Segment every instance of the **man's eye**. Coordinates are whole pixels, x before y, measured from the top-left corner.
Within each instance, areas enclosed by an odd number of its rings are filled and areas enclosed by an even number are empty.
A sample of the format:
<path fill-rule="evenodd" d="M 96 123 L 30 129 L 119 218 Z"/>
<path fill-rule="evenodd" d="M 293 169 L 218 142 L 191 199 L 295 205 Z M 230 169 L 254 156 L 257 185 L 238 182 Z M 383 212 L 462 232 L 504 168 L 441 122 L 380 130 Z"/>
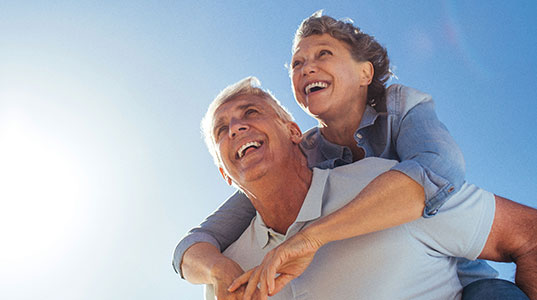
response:
<path fill-rule="evenodd" d="M 293 69 L 301 64 L 301 62 L 297 60 L 298 61 L 294 61 L 291 66 L 292 66 L 292 70 Z"/>
<path fill-rule="evenodd" d="M 226 126 L 222 126 L 218 128 L 216 132 L 216 137 L 219 138 L 222 134 L 226 132 L 228 127 Z"/>

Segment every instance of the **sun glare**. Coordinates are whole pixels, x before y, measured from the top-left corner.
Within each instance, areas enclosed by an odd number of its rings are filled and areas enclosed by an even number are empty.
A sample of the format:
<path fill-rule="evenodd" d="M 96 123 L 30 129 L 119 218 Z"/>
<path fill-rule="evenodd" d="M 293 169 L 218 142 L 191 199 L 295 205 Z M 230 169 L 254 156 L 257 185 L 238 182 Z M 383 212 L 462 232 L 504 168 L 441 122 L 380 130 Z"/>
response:
<path fill-rule="evenodd" d="M 81 182 L 76 172 L 76 161 L 61 144 L 53 140 L 33 125 L 25 115 L 8 114 L 0 118 L 0 230 L 3 242 L 0 251 L 0 266 L 12 276 L 21 273 L 28 272 L 28 268 L 35 270 L 43 267 L 42 263 L 53 263 L 61 257 L 75 226 L 77 215 L 77 201 Z M 40 259 L 31 259 L 38 254 Z"/>

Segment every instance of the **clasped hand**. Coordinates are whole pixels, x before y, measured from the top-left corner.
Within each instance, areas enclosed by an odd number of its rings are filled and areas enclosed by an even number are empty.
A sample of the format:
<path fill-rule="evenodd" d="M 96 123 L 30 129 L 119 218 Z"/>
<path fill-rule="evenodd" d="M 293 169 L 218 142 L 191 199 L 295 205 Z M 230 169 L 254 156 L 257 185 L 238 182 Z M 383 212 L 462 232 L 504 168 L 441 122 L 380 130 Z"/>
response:
<path fill-rule="evenodd" d="M 289 282 L 302 274 L 310 264 L 317 250 L 322 246 L 321 242 L 301 232 L 300 232 L 269 252 L 268 252 L 260 265 L 246 272 L 234 280 L 228 290 L 229 292 L 233 292 L 246 285 L 244 293 L 243 299 L 265 299 L 281 291 Z"/>

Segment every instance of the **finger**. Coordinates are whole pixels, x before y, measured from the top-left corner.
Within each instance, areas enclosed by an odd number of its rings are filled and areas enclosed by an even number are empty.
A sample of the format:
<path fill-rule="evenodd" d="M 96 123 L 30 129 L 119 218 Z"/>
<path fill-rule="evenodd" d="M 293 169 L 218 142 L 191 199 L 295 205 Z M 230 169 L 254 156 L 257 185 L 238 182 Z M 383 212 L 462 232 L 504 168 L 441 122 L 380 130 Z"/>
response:
<path fill-rule="evenodd" d="M 257 266 L 253 271 L 253 272 L 250 277 L 247 284 L 243 298 L 243 300 L 250 300 L 255 291 L 256 291 L 259 280 L 260 274 L 260 270 Z"/>
<path fill-rule="evenodd" d="M 294 276 L 285 274 L 281 275 L 275 279 L 275 287 L 273 291 L 269 293 L 269 296 L 272 296 L 276 294 L 282 290 L 288 283 L 294 279 Z"/>
<path fill-rule="evenodd" d="M 259 298 L 263 299 L 267 297 L 265 296 L 268 295 L 268 287 L 266 281 L 267 280 L 264 269 L 260 272 L 259 288 L 261 297 Z"/>
<path fill-rule="evenodd" d="M 234 292 L 236 290 L 241 286 L 248 282 L 249 279 L 252 273 L 255 269 L 255 268 L 244 273 L 235 279 L 232 283 L 228 288 L 227 290 L 230 292 Z"/>
<path fill-rule="evenodd" d="M 260 290 L 258 289 L 257 288 L 253 296 L 253 299 L 260 300 L 264 300 L 268 299 L 268 296 L 265 296 L 265 298 L 262 297 L 260 293 Z"/>
<path fill-rule="evenodd" d="M 266 283 L 268 287 L 268 292 L 271 293 L 273 292 L 275 285 L 275 281 L 277 269 L 280 267 L 282 261 L 279 258 L 274 260 L 273 259 L 272 263 L 269 263 L 265 270 Z"/>
<path fill-rule="evenodd" d="M 242 286 L 238 289 L 237 290 L 237 291 L 233 293 L 233 298 L 231 299 L 238 300 L 242 300 L 244 293 L 245 287 L 244 285 Z"/>
<path fill-rule="evenodd" d="M 264 293 L 259 292 L 261 293 L 259 293 L 259 298 L 257 299 L 264 300 L 268 300 L 268 294 Z"/>

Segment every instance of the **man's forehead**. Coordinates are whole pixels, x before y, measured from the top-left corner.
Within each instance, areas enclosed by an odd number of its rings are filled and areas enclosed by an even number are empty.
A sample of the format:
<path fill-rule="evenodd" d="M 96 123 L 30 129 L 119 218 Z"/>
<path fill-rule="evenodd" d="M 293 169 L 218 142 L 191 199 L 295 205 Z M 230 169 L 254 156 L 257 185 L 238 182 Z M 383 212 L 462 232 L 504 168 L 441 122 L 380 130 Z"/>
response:
<path fill-rule="evenodd" d="M 221 105 L 215 110 L 214 119 L 216 124 L 220 119 L 224 118 L 232 113 L 236 111 L 241 111 L 246 109 L 250 107 L 256 107 L 265 109 L 270 107 L 266 100 L 261 96 L 255 95 L 241 95 Z"/>

